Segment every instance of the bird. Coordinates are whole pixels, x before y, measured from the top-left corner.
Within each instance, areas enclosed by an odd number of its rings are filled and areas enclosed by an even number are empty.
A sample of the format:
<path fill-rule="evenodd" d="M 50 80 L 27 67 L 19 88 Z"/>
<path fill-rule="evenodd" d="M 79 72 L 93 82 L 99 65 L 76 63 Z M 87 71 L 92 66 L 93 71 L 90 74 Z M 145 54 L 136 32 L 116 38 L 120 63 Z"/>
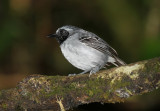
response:
<path fill-rule="evenodd" d="M 90 32 L 78 27 L 70 25 L 66 25 L 61 27 L 56 30 L 56 33 L 50 34 L 46 37 L 53 38 L 55 38 L 58 42 L 60 44 L 60 48 L 62 53 L 67 60 L 74 66 L 79 69 L 83 70 L 84 71 L 78 74 L 83 74 L 84 74 L 89 72 L 89 76 L 98 72 L 98 71 L 106 66 L 114 65 L 118 67 L 119 66 L 126 65 L 126 63 L 119 58 L 117 53 L 115 49 L 114 49 L 105 41 L 94 33 Z M 77 74 L 70 74 L 67 76 L 72 76 L 77 75 Z"/>

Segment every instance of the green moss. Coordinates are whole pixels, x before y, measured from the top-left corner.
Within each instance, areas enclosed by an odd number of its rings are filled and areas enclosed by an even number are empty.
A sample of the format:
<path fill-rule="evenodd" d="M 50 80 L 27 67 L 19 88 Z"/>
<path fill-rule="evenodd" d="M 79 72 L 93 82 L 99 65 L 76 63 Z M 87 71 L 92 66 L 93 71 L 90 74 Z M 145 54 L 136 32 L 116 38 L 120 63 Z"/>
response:
<path fill-rule="evenodd" d="M 62 76 L 49 76 L 45 79 L 49 79 L 52 85 L 53 84 L 54 84 L 58 82 L 63 80 L 64 77 Z"/>
<path fill-rule="evenodd" d="M 46 91 L 42 91 L 40 92 L 45 93 L 46 97 L 48 97 L 53 96 L 58 94 L 59 95 L 64 95 L 69 92 L 73 94 L 79 95 L 78 94 L 83 92 L 89 96 L 91 97 L 95 95 L 99 95 L 103 93 L 104 93 L 104 92 L 101 87 L 107 86 L 105 85 L 107 84 L 105 80 L 101 78 L 97 78 L 91 79 L 91 78 L 81 81 L 81 85 L 80 87 L 78 82 L 72 82 L 64 84 L 62 81 L 62 84 L 58 82 L 62 79 L 60 76 L 55 76 L 57 77 L 53 79 L 56 79 L 56 81 L 53 80 L 52 83 L 51 91 L 48 93 L 44 92 Z M 72 91 L 72 92 L 69 91 L 73 90 Z M 58 79 L 60 80 L 57 80 Z"/>
<path fill-rule="evenodd" d="M 52 88 L 51 86 L 51 91 L 48 93 L 44 91 L 43 92 L 45 93 L 46 97 L 48 97 L 53 96 L 58 94 L 59 95 L 63 95 L 67 93 L 69 91 L 75 88 L 73 84 L 71 85 L 69 85 L 66 87 L 67 86 L 57 85 L 55 88 L 54 84 Z"/>
<path fill-rule="evenodd" d="M 70 89 L 75 88 L 77 87 L 78 83 L 74 82 L 70 84 L 68 88 Z"/>
<path fill-rule="evenodd" d="M 160 61 L 158 57 L 157 59 L 149 61 L 145 64 L 146 69 L 144 70 L 148 73 L 146 74 L 152 75 L 152 73 L 159 72 L 160 72 Z M 153 69 L 154 69 L 154 70 L 153 71 Z"/>
<path fill-rule="evenodd" d="M 44 96 L 45 94 L 45 98 L 46 97 L 54 96 L 56 94 L 60 94 L 60 95 L 64 93 L 63 90 L 65 90 L 65 88 L 57 83 L 59 83 L 59 81 L 62 81 L 62 76 L 49 76 L 45 78 L 46 80 L 50 82 L 49 88 L 50 86 L 50 91 L 47 92 L 46 89 L 43 88 L 42 90 L 39 90 L 40 94 L 40 96 Z"/>
<path fill-rule="evenodd" d="M 42 97 L 38 95 L 38 96 L 33 93 L 27 93 L 27 98 L 29 98 L 29 100 L 35 101 L 37 103 L 41 103 L 39 97 Z"/>
<path fill-rule="evenodd" d="M 53 79 L 51 79 L 52 81 L 52 85 L 51 85 L 52 87 L 50 92 L 48 93 L 47 94 L 44 90 L 40 92 L 44 94 L 45 92 L 46 97 L 48 97 L 53 96 L 58 94 L 59 95 L 64 95 L 72 90 L 71 94 L 72 93 L 73 93 L 73 95 L 75 91 L 77 95 L 80 93 L 84 92 L 86 94 L 90 97 L 92 97 L 96 95 L 96 97 L 104 96 L 100 94 L 103 94 L 108 91 L 103 89 L 105 88 L 101 88 L 107 86 L 107 84 L 111 84 L 109 82 L 111 81 L 106 80 L 103 78 L 89 78 L 80 82 L 81 86 L 78 86 L 79 83 L 75 82 L 71 82 L 69 83 L 63 84 L 63 81 L 61 85 L 59 82 L 61 79 L 62 81 L 62 77 L 60 76 L 55 76 L 57 77 L 52 78 L 54 77 L 48 77 Z M 130 84 L 131 83 L 127 82 L 121 83 L 121 81 L 115 81 L 114 85 L 113 85 L 116 89 Z M 105 93 L 105 97 L 108 98 L 109 94 L 108 92 L 106 95 Z M 82 85 L 84 84 L 85 86 Z M 116 87 L 115 85 L 116 83 Z"/>
<path fill-rule="evenodd" d="M 88 99 L 99 98 L 109 98 L 111 93 L 108 91 L 109 89 L 113 91 L 111 92 L 114 92 L 114 90 L 130 85 L 130 78 L 127 76 L 122 77 L 119 79 L 113 82 L 114 83 L 110 86 L 111 81 L 107 80 L 109 79 L 100 78 L 102 77 L 95 78 L 89 77 L 91 78 L 84 78 L 84 80 L 76 82 L 75 77 L 72 82 L 72 78 L 65 78 L 60 76 L 50 77 L 52 76 L 46 78 L 49 79 L 51 85 L 50 91 L 47 92 L 46 90 L 40 90 L 40 96 L 44 96 L 48 98 L 49 97 L 58 95 L 59 96 L 65 96 L 66 94 L 77 95 L 84 95 L 81 93 L 83 93 L 88 96 Z M 133 92 L 130 92 L 127 88 L 127 92 L 131 94 Z M 67 79 L 71 79 L 69 81 L 69 83 Z M 61 81 L 63 82 L 60 82 Z"/>
<path fill-rule="evenodd" d="M 42 97 L 45 93 L 46 95 L 46 90 L 44 89 L 40 89 L 39 93 L 40 91 L 40 95 L 38 96 Z"/>
<path fill-rule="evenodd" d="M 109 91 L 105 93 L 104 93 L 103 97 L 106 99 L 108 99 L 109 95 L 110 95 Z"/>
<path fill-rule="evenodd" d="M 102 89 L 104 88 L 100 88 L 106 86 L 106 84 L 107 84 L 105 79 L 99 78 L 95 78 L 93 79 L 89 79 L 89 80 L 85 82 L 86 86 L 84 90 L 83 88 L 83 93 L 84 91 L 86 95 L 87 94 L 89 97 L 90 98 L 94 97 L 93 96 L 98 98 L 103 97 L 103 93 L 106 91 Z"/>
<path fill-rule="evenodd" d="M 32 95 L 32 93 L 28 92 L 24 92 L 26 93 L 25 97 L 30 98 Z"/>
<path fill-rule="evenodd" d="M 155 70 L 156 72 L 160 72 L 160 62 L 156 62 L 155 65 L 156 63 Z"/>
<path fill-rule="evenodd" d="M 28 100 L 36 101 L 36 103 L 40 103 L 39 98 L 36 97 L 41 97 L 39 94 L 38 96 L 34 94 L 37 94 L 34 92 L 30 92 L 26 91 L 26 95 L 25 93 L 24 97 L 30 99 Z"/>
<path fill-rule="evenodd" d="M 124 77 L 121 78 L 126 78 L 126 79 L 123 79 L 116 81 L 114 81 L 114 85 L 113 83 L 111 87 L 114 89 L 120 89 L 118 88 L 129 86 L 131 83 L 131 81 L 128 81 L 127 82 L 127 79 L 128 78 L 128 80 L 129 80 L 129 78 L 130 77 Z"/>
<path fill-rule="evenodd" d="M 89 91 L 89 96 L 93 96 L 94 92 L 90 90 Z"/>
<path fill-rule="evenodd" d="M 3 103 L 2 104 L 2 108 L 7 109 L 7 104 Z"/>

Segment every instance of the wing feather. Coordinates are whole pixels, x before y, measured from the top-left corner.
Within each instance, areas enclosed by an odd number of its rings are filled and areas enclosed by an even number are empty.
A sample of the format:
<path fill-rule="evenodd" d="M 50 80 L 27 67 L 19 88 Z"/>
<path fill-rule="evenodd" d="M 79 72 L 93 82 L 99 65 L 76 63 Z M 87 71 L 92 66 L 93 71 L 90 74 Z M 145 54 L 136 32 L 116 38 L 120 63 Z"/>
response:
<path fill-rule="evenodd" d="M 117 52 L 103 40 L 101 38 L 94 36 L 96 37 L 93 37 L 85 36 L 78 39 L 84 44 L 97 50 L 105 54 L 109 54 L 111 56 L 118 56 Z"/>
<path fill-rule="evenodd" d="M 78 39 L 84 44 L 97 50 L 114 58 L 116 60 L 112 62 L 107 62 L 106 66 L 107 65 L 114 64 L 115 66 L 119 66 L 127 64 L 125 62 L 118 58 L 118 55 L 116 51 L 114 50 L 116 49 L 114 49 L 102 39 L 96 36 L 92 37 L 94 36 L 91 37 L 89 36 L 85 36 Z"/>

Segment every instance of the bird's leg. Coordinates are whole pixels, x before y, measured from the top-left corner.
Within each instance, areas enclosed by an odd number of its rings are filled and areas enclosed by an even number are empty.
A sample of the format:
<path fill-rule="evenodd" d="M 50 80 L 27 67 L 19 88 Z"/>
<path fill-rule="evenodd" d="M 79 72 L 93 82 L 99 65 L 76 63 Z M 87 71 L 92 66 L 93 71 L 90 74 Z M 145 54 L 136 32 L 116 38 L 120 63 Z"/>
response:
<path fill-rule="evenodd" d="M 78 74 L 70 74 L 67 76 L 72 76 L 84 74 L 90 71 L 89 77 L 93 74 L 94 74 L 100 70 L 102 68 L 98 66 L 96 67 L 95 67 L 90 70 L 86 70 Z"/>
<path fill-rule="evenodd" d="M 68 76 L 75 76 L 77 74 L 68 74 Z"/>
<path fill-rule="evenodd" d="M 78 74 L 70 74 L 67 76 L 72 76 L 84 74 L 90 71 L 91 70 L 86 70 Z"/>
<path fill-rule="evenodd" d="M 100 67 L 98 66 L 93 68 L 92 68 L 90 72 L 89 77 L 93 74 L 94 74 L 100 70 Z"/>

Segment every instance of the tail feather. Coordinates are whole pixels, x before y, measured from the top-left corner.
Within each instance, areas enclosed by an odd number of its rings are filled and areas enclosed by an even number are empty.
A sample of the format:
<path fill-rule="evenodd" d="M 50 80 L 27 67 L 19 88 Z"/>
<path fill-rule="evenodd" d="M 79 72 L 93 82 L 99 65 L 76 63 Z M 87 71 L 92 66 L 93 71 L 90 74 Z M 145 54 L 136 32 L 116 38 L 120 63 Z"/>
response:
<path fill-rule="evenodd" d="M 119 66 L 126 65 L 126 63 L 116 56 L 112 56 L 112 58 L 110 55 L 109 60 L 106 64 L 106 66 L 109 66 L 113 64 L 114 65 L 117 67 Z"/>
<path fill-rule="evenodd" d="M 117 57 L 115 57 L 115 62 L 113 64 L 116 66 L 120 66 L 125 65 L 127 64 L 119 58 Z M 117 65 L 115 65 L 115 64 L 116 64 Z"/>

